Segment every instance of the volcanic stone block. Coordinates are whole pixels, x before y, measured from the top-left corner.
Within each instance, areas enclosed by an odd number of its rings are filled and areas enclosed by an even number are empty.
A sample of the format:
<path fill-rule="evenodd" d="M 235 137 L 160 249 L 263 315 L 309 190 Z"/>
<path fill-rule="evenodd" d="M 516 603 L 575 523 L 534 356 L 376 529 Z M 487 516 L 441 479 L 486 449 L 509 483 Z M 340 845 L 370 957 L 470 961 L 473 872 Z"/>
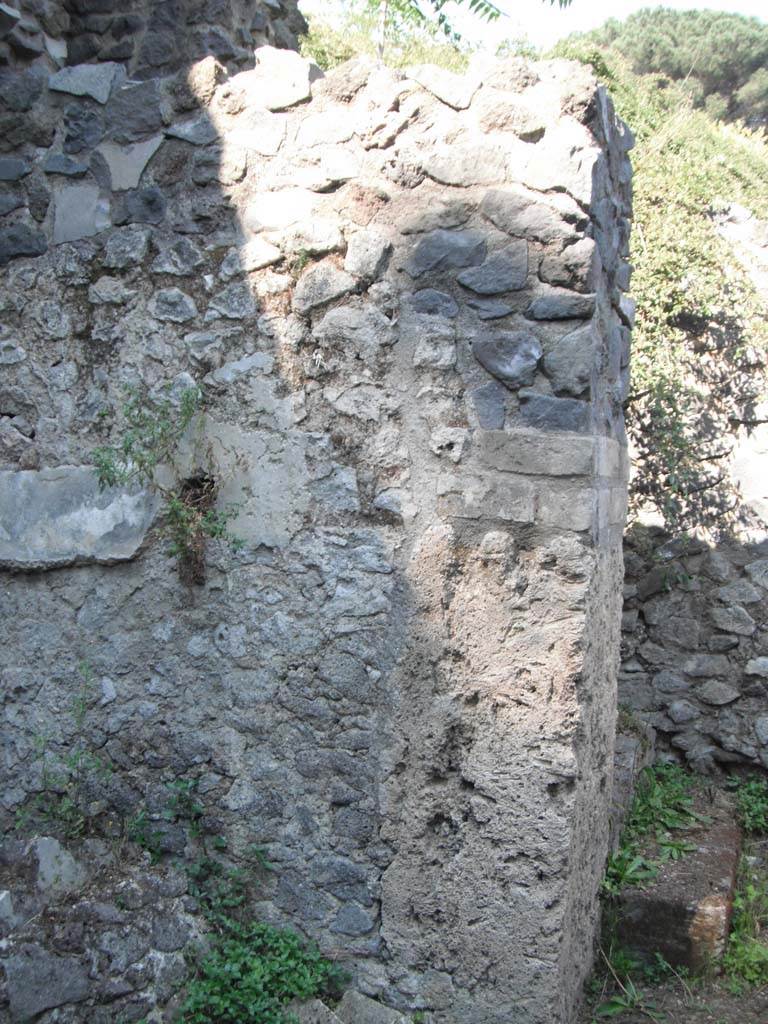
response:
<path fill-rule="evenodd" d="M 683 837 L 696 846 L 695 851 L 662 865 L 658 878 L 643 889 L 627 888 L 618 897 L 619 912 L 617 934 L 622 946 L 650 961 L 659 953 L 674 967 L 684 967 L 696 972 L 705 969 L 722 956 L 728 937 L 742 836 L 731 808 L 725 805 L 713 806 L 708 799 L 701 809 L 709 821 Z"/>

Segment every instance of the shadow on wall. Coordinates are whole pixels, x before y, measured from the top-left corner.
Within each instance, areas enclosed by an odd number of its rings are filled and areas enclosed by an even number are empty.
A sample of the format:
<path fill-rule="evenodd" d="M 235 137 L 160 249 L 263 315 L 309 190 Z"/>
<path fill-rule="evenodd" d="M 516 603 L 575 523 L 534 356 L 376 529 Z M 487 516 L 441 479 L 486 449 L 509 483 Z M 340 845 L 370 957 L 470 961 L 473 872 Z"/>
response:
<path fill-rule="evenodd" d="M 625 551 L 626 579 L 619 703 L 656 730 L 658 743 L 678 752 L 696 770 L 768 768 L 768 540 L 740 541 L 733 538 L 714 545 L 688 538 L 673 539 L 656 528 L 636 528 L 628 533 Z"/>
<path fill-rule="evenodd" d="M 229 77 L 211 56 L 174 78 L 129 83 L 109 64 L 88 64 L 57 73 L 48 92 L 25 72 L 12 79 L 29 126 L 4 195 L 19 195 L 0 234 L 7 287 L 0 298 L 11 329 L 0 340 L 7 377 L 0 387 L 0 508 L 12 539 L 0 551 L 8 576 L 1 633 L 10 737 L 1 793 L 7 823 L 44 784 L 35 748 L 40 736 L 64 756 L 73 737 L 68 715 L 74 665 L 86 659 L 97 686 L 88 709 L 91 740 L 117 770 L 96 785 L 89 830 L 101 841 L 138 811 L 161 827 L 164 782 L 190 778 L 236 857 L 256 842 L 277 867 L 258 910 L 267 919 L 301 926 L 355 968 L 357 986 L 400 1007 L 432 1009 L 436 1020 L 507 1020 L 513 1004 L 520 1024 L 571 1020 L 588 962 L 603 853 L 593 831 L 606 818 L 614 706 L 613 653 L 624 497 L 621 408 L 627 377 L 629 311 L 612 284 L 626 241 L 627 145 L 590 81 L 559 65 L 501 64 L 486 83 L 422 73 L 419 82 L 353 63 L 323 81 L 298 55 L 266 48 L 254 68 Z M 245 542 L 235 555 L 209 546 L 206 584 L 189 588 L 177 579 L 146 504 L 128 508 L 83 476 L 94 446 L 124 436 L 122 387 L 174 401 L 198 381 L 206 390 L 206 416 L 180 454 L 181 473 L 215 475 L 221 501 L 241 508 L 232 528 Z M 146 996 L 130 992 L 109 1003 L 109 1013 L 148 1007 Z M 588 125 L 605 125 L 611 160 L 601 160 Z M 165 827 L 163 854 L 183 853 L 183 834 Z M 462 143 L 470 102 L 479 127 Z M 113 981 L 126 973 L 116 956 L 104 972 Z M 69 921 L 70 900 L 50 926 Z M 96 922 L 84 944 L 102 942 Z"/>

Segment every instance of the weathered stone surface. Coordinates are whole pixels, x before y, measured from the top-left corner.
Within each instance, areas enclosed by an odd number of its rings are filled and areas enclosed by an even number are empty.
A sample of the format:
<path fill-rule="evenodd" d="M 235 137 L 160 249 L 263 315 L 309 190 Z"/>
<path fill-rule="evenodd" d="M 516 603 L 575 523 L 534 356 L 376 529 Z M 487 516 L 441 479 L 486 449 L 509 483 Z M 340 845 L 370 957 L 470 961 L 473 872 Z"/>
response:
<path fill-rule="evenodd" d="M 343 269 L 354 276 L 370 281 L 376 280 L 384 268 L 392 247 L 388 238 L 376 229 L 354 232 L 349 241 Z"/>
<path fill-rule="evenodd" d="M 153 298 L 151 304 L 153 314 L 158 320 L 182 323 L 189 321 L 197 315 L 197 308 L 192 297 L 177 288 L 166 288 L 158 291 Z"/>
<path fill-rule="evenodd" d="M 0 181 L 10 182 L 19 180 L 29 174 L 32 168 L 30 163 L 26 160 L 12 157 L 0 157 Z"/>
<path fill-rule="evenodd" d="M 67 565 L 95 562 L 109 564 L 134 558 L 155 515 L 155 503 L 146 492 L 100 491 L 92 467 L 63 466 L 39 471 L 0 471 L 0 567 L 13 570 L 49 569 Z"/>
<path fill-rule="evenodd" d="M 535 297 L 525 314 L 535 320 L 552 320 L 590 317 L 594 311 L 595 300 L 592 294 L 578 294 L 565 289 L 551 288 Z"/>
<path fill-rule="evenodd" d="M 87 997 L 90 990 L 87 966 L 75 957 L 60 957 L 51 955 L 38 945 L 25 944 L 5 960 L 0 961 L 5 968 L 11 1019 L 14 1022 L 25 1022 L 35 1017 L 43 1011 L 66 1004 L 79 1002 Z"/>
<path fill-rule="evenodd" d="M 349 274 L 339 269 L 331 263 L 324 262 L 306 270 L 299 279 L 293 294 L 292 304 L 295 311 L 304 315 L 321 306 L 352 291 L 355 287 L 355 279 Z"/>
<path fill-rule="evenodd" d="M 573 438 L 551 437 L 532 430 L 515 429 L 508 431 L 489 431 L 481 435 L 477 442 L 480 459 L 487 465 L 498 470 L 532 475 L 557 476 L 591 476 L 595 466 L 596 445 L 593 438 L 583 437 Z"/>
<path fill-rule="evenodd" d="M 442 184 L 464 187 L 492 184 L 504 181 L 507 175 L 507 155 L 498 144 L 490 142 L 482 136 L 475 140 L 440 145 L 420 155 L 420 161 L 424 171 L 430 178 Z"/>
<path fill-rule="evenodd" d="M 493 381 L 476 389 L 471 393 L 472 401 L 480 426 L 485 429 L 497 430 L 503 428 L 506 414 L 506 403 L 509 391 L 497 382 Z"/>
<path fill-rule="evenodd" d="M 23 194 L 19 192 L 2 192 L 0 195 L 0 217 L 4 216 L 16 209 L 19 209 L 25 205 L 25 198 Z"/>
<path fill-rule="evenodd" d="M 128 267 L 140 265 L 145 259 L 148 251 L 151 234 L 150 229 L 136 225 L 132 225 L 114 231 L 109 235 L 105 247 L 103 262 L 106 267 L 116 269 L 124 269 Z"/>
<path fill-rule="evenodd" d="M 694 677 L 721 676 L 730 674 L 730 663 L 727 657 L 721 654 L 717 655 L 695 654 L 688 658 L 683 665 L 683 669 L 687 675 Z"/>
<path fill-rule="evenodd" d="M 543 352 L 537 338 L 526 331 L 499 332 L 491 339 L 479 338 L 472 343 L 472 353 L 485 369 L 508 387 L 514 389 L 531 384 Z"/>
<path fill-rule="evenodd" d="M 24 256 L 39 256 L 45 253 L 48 247 L 47 239 L 42 232 L 22 223 L 17 223 L 0 229 L 0 267 L 12 259 Z"/>
<path fill-rule="evenodd" d="M 288 1010 L 295 1015 L 300 1024 L 339 1024 L 339 1018 L 323 1003 L 319 1000 L 315 999 L 303 1004 L 295 1002 L 289 1005 Z"/>
<path fill-rule="evenodd" d="M 165 130 L 165 134 L 170 137 L 179 139 L 195 146 L 206 146 L 216 141 L 218 137 L 217 129 L 208 116 L 203 115 L 195 119 L 171 125 Z"/>
<path fill-rule="evenodd" d="M 132 189 L 138 187 L 141 176 L 149 161 L 159 148 L 162 143 L 162 136 L 158 135 L 145 141 L 122 145 L 112 142 L 103 142 L 96 151 L 104 158 L 110 173 L 112 188 L 117 191 Z"/>
<path fill-rule="evenodd" d="M 60 174 L 73 177 L 81 177 L 87 173 L 90 166 L 66 154 L 48 153 L 42 164 L 43 171 L 48 174 Z"/>
<path fill-rule="evenodd" d="M 522 395 L 520 411 L 523 422 L 530 427 L 538 427 L 545 430 L 565 430 L 577 432 L 587 432 L 590 421 L 590 407 L 589 403 L 572 399 L 558 398 L 530 393 Z"/>
<path fill-rule="evenodd" d="M 495 189 L 487 192 L 482 201 L 480 209 L 484 216 L 500 229 L 511 235 L 523 238 L 534 239 L 546 243 L 569 237 L 575 237 L 575 233 L 556 210 L 542 203 L 533 194 L 517 189 L 500 190 Z"/>
<path fill-rule="evenodd" d="M 127 223 L 140 223 L 159 224 L 165 219 L 167 203 L 164 196 L 160 189 L 154 186 L 147 188 L 126 191 L 119 197 L 113 208 L 113 217 L 115 224 L 121 225 Z"/>
<path fill-rule="evenodd" d="M 426 273 L 442 271 L 453 268 L 476 266 L 483 262 L 486 252 L 486 242 L 483 235 L 476 231 L 452 231 L 439 229 L 423 236 L 416 245 L 405 268 L 411 277 L 416 278 Z"/>
<path fill-rule="evenodd" d="M 458 305 L 451 295 L 433 289 L 423 289 L 412 294 L 408 299 L 409 303 L 416 312 L 452 318 L 457 317 L 459 310 Z"/>
<path fill-rule="evenodd" d="M 207 320 L 211 313 L 230 319 L 237 320 L 255 316 L 258 311 L 258 306 L 247 283 L 236 282 L 229 285 L 223 289 L 212 298 L 208 309 Z"/>
<path fill-rule="evenodd" d="M 106 104 L 115 85 L 126 74 L 122 64 L 105 62 L 100 64 L 83 64 L 64 68 L 49 77 L 49 86 L 51 90 L 78 96 L 89 96 L 101 104 Z"/>
<path fill-rule="evenodd" d="M 719 680 L 710 680 L 705 683 L 697 687 L 695 693 L 698 699 L 707 704 L 718 706 L 729 704 L 738 699 L 741 695 L 739 691 L 733 687 Z"/>
<path fill-rule="evenodd" d="M 768 590 L 768 559 L 762 559 L 746 565 L 745 570 L 754 583 Z"/>
<path fill-rule="evenodd" d="M 93 148 L 100 142 L 104 132 L 103 116 L 97 111 L 89 109 L 79 104 L 72 104 L 65 109 L 64 118 L 65 133 L 63 145 L 64 152 L 68 154 L 79 153 Z"/>
<path fill-rule="evenodd" d="M 474 298 L 468 298 L 466 305 L 477 313 L 480 320 L 490 320 L 503 318 L 513 312 L 513 308 L 504 301 L 487 298 Z"/>
<path fill-rule="evenodd" d="M 713 608 L 710 613 L 713 622 L 717 627 L 725 632 L 746 636 L 751 636 L 757 628 L 754 620 L 741 606 L 731 606 L 723 608 Z"/>
<path fill-rule="evenodd" d="M 580 397 L 588 390 L 593 376 L 596 372 L 596 355 L 600 340 L 591 324 L 566 334 L 545 356 L 543 362 L 544 368 L 551 380 L 553 388 L 558 392 L 566 392 L 576 397 Z"/>
<path fill-rule="evenodd" d="M 459 283 L 481 295 L 493 295 L 523 288 L 526 282 L 528 270 L 528 249 L 527 242 L 520 240 L 489 257 L 478 267 L 465 271 L 458 275 Z"/>
<path fill-rule="evenodd" d="M 686 834 L 686 840 L 695 844 L 696 850 L 677 860 L 664 862 L 657 878 L 642 889 L 625 888 L 618 898 L 619 909 L 617 933 L 623 946 L 651 962 L 655 955 L 661 954 L 673 967 L 699 971 L 718 961 L 725 950 L 729 932 L 741 842 L 740 832 L 731 809 L 721 804 L 714 806 L 708 801 L 699 808 L 707 823 Z"/>
<path fill-rule="evenodd" d="M 158 80 L 149 80 L 145 82 L 132 82 L 121 86 L 112 95 L 107 105 L 105 123 L 107 140 L 122 144 L 130 144 L 156 135 L 163 127 L 162 94 Z"/>
<path fill-rule="evenodd" d="M 204 256 L 196 244 L 186 237 L 180 237 L 169 245 L 163 246 L 149 268 L 156 273 L 170 274 L 174 276 L 189 276 L 195 273 L 204 263 Z"/>
<path fill-rule="evenodd" d="M 73 891 L 81 887 L 87 878 L 87 872 L 56 839 L 51 837 L 39 837 L 30 843 L 30 852 L 34 854 L 37 860 L 37 872 L 36 883 L 38 890 L 51 894 Z"/>
<path fill-rule="evenodd" d="M 459 75 L 433 65 L 421 65 L 408 67 L 406 71 L 408 76 L 445 104 L 456 110 L 463 110 L 469 107 L 475 94 L 480 86 L 480 81 L 477 77 L 470 75 Z"/>
<path fill-rule="evenodd" d="M 309 99 L 312 91 L 311 82 L 323 76 L 321 71 L 312 62 L 289 50 L 265 46 L 255 50 L 256 66 L 253 70 L 242 72 L 231 79 L 228 84 L 230 91 L 241 94 L 241 107 L 253 107 L 276 111 L 286 110 Z"/>
<path fill-rule="evenodd" d="M 256 193 L 244 212 L 244 222 L 247 229 L 252 232 L 267 231 L 279 231 L 312 217 L 317 198 L 309 189 L 287 188 L 278 191 Z"/>
<path fill-rule="evenodd" d="M 540 265 L 540 278 L 549 284 L 573 288 L 580 292 L 593 292 L 597 267 L 596 262 L 598 258 L 596 245 L 593 239 L 585 238 L 567 246 L 558 255 L 550 254 L 546 255 Z"/>
<path fill-rule="evenodd" d="M 54 213 L 53 240 L 54 244 L 75 241 L 98 234 L 109 226 L 109 202 L 102 198 L 98 186 L 88 183 L 59 185 L 54 191 Z"/>
<path fill-rule="evenodd" d="M 339 1019 L 345 1024 L 406 1024 L 405 1018 L 394 1010 L 355 991 L 347 991 L 338 1006 L 336 1012 Z"/>
<path fill-rule="evenodd" d="M 418 367 L 428 367 L 440 370 L 447 370 L 454 366 L 456 361 L 456 329 L 453 321 L 442 317 L 419 314 L 413 314 L 400 322 L 400 343 L 413 349 L 413 366 Z"/>
<path fill-rule="evenodd" d="M 768 679 L 768 657 L 763 656 L 755 658 L 749 660 L 745 667 L 745 674 L 759 676 Z"/>

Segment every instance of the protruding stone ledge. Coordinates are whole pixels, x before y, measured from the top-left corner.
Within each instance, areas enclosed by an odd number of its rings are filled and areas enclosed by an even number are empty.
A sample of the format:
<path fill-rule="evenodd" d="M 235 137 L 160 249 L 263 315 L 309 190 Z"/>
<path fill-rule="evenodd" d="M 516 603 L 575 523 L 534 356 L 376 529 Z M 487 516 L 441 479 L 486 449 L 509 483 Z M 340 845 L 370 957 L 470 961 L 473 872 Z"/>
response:
<path fill-rule="evenodd" d="M 47 570 L 76 564 L 93 563 L 109 564 L 130 560 L 136 555 L 155 516 L 157 500 L 145 490 L 131 492 L 114 489 L 100 490 L 93 468 L 88 466 L 63 466 L 37 471 L 0 471 L 0 569 L 15 571 Z"/>

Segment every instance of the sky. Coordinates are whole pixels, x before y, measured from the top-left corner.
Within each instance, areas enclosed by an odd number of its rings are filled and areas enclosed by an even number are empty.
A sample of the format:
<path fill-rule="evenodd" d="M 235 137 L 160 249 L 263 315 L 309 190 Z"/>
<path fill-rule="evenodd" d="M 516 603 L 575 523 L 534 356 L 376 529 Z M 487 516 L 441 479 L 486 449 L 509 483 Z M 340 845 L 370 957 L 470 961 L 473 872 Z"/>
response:
<path fill-rule="evenodd" d="M 648 0 L 573 0 L 569 9 L 561 10 L 542 0 L 494 0 L 507 16 L 490 25 L 484 25 L 475 18 L 449 4 L 445 9 L 457 30 L 470 41 L 488 46 L 493 51 L 503 39 L 525 37 L 537 47 L 549 47 L 560 37 L 576 31 L 585 31 L 598 26 L 611 17 L 621 19 L 642 8 L 662 5 Z M 694 9 L 712 9 L 759 17 L 764 21 L 768 20 L 767 0 L 668 0 L 662 6 L 679 10 Z M 305 14 L 327 16 L 335 8 L 343 6 L 343 0 L 300 0 L 300 6 Z"/>

